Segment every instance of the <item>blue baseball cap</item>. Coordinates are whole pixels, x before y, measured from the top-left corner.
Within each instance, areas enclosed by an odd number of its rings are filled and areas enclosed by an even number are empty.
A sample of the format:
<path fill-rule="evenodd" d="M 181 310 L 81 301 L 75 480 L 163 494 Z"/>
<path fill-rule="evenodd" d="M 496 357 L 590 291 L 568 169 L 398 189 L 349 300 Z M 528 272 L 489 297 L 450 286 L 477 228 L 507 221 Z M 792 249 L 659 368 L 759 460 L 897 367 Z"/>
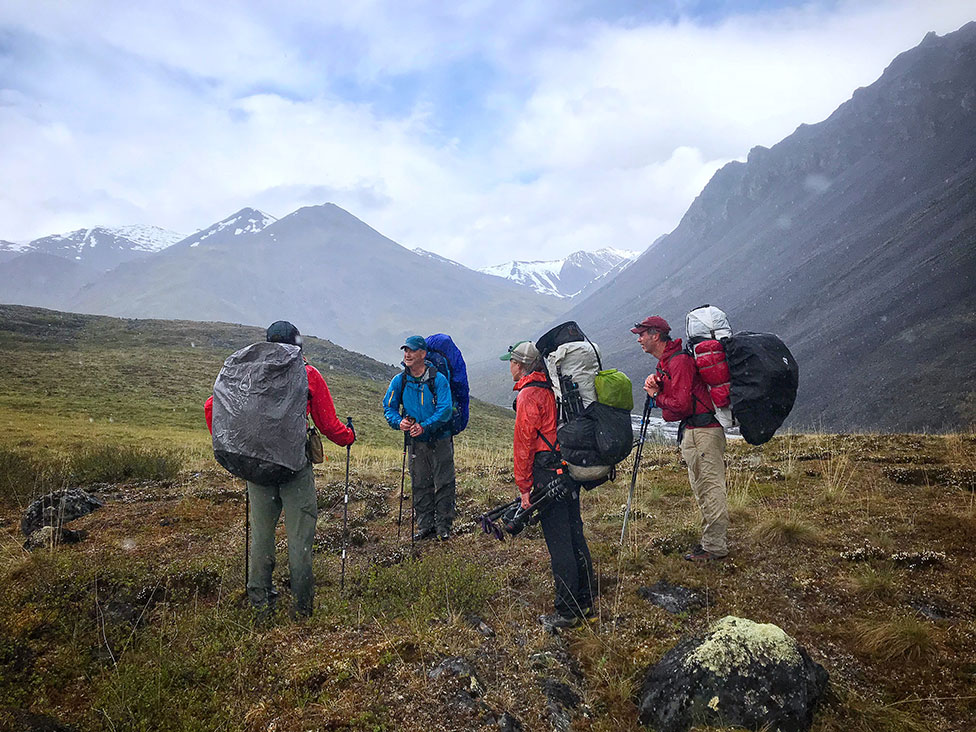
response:
<path fill-rule="evenodd" d="M 428 351 L 426 340 L 421 336 L 417 335 L 413 335 L 406 338 L 403 346 L 401 346 L 401 350 L 408 349 L 412 351 L 421 350 Z"/>

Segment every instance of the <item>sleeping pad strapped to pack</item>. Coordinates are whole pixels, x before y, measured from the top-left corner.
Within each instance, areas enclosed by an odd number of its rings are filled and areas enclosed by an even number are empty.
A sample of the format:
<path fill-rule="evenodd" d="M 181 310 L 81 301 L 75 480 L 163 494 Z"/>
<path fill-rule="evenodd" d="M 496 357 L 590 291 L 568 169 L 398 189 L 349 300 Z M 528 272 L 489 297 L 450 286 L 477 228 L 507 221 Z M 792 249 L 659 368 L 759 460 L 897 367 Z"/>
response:
<path fill-rule="evenodd" d="M 261 485 L 278 485 L 291 479 L 309 463 L 305 453 L 309 389 L 307 373 L 300 348 L 291 344 L 260 342 L 239 350 L 226 359 L 213 387 L 212 443 L 216 460 L 233 475 Z"/>

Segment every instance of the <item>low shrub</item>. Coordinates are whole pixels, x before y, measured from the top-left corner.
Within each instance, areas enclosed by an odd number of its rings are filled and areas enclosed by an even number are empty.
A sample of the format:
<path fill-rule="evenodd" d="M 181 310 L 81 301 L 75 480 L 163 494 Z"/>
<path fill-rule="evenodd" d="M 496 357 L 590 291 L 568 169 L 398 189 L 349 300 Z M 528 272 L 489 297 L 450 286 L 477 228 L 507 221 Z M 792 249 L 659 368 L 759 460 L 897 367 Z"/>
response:
<path fill-rule="evenodd" d="M 67 468 L 67 473 L 70 481 L 77 484 L 110 483 L 138 480 L 164 480 L 176 478 L 181 470 L 184 456 L 178 451 L 170 449 L 144 449 L 121 445 L 99 445 L 75 453 L 70 459 Z"/>
<path fill-rule="evenodd" d="M 0 448 L 0 506 L 7 507 L 18 506 L 22 507 L 38 496 L 63 487 L 63 464 L 59 461 L 45 460 L 35 454 L 19 451 Z"/>
<path fill-rule="evenodd" d="M 475 563 L 460 557 L 429 556 L 419 559 L 411 559 L 388 567 L 372 566 L 365 570 L 360 578 L 360 609 L 367 616 L 411 617 L 417 619 L 445 619 L 450 616 L 477 613 L 496 590 L 496 582 Z"/>

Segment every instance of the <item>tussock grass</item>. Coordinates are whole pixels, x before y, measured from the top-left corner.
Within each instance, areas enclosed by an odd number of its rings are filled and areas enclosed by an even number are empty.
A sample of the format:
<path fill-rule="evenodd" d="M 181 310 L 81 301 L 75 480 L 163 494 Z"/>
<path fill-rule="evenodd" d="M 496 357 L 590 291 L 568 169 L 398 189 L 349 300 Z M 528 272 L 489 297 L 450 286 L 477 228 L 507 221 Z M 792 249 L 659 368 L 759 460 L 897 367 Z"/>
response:
<path fill-rule="evenodd" d="M 876 567 L 869 565 L 864 565 L 857 568 L 849 579 L 849 587 L 860 596 L 881 599 L 889 599 L 894 596 L 898 583 L 898 575 L 888 566 Z"/>
<path fill-rule="evenodd" d="M 817 531 L 809 524 L 797 518 L 790 516 L 774 515 L 765 519 L 754 528 L 752 532 L 753 539 L 760 545 L 812 545 L 818 542 Z"/>
<path fill-rule="evenodd" d="M 854 466 L 846 453 L 836 454 L 831 453 L 823 462 L 823 483 L 822 499 L 827 502 L 835 502 L 846 496 L 851 486 L 854 475 Z"/>
<path fill-rule="evenodd" d="M 900 616 L 888 620 L 860 622 L 856 630 L 856 641 L 858 649 L 864 653 L 884 661 L 900 658 L 907 661 L 918 661 L 928 656 L 936 648 L 931 625 L 911 616 Z"/>

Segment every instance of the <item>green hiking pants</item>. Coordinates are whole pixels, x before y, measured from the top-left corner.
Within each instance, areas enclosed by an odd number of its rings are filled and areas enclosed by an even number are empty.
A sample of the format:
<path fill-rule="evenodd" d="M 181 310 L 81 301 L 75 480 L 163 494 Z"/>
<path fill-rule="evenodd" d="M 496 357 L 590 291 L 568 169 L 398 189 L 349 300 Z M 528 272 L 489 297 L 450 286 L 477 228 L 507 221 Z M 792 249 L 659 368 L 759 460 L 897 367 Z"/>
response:
<path fill-rule="evenodd" d="M 282 509 L 285 513 L 291 591 L 293 596 L 294 613 L 311 616 L 314 593 L 314 580 L 312 566 L 312 549 L 317 517 L 317 501 L 312 466 L 308 465 L 289 482 L 276 486 L 264 486 L 247 481 L 250 510 L 251 535 L 247 593 L 251 603 L 256 609 L 273 609 L 277 595 L 272 583 L 272 573 L 276 563 L 275 548 L 275 531 Z"/>

